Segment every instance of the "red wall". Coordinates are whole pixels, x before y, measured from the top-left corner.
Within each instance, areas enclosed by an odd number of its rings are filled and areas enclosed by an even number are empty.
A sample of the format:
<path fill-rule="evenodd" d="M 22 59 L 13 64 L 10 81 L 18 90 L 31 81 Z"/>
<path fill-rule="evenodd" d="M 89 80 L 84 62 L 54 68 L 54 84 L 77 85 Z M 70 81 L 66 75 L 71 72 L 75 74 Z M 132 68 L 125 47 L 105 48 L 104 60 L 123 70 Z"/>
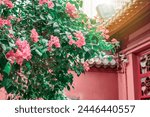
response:
<path fill-rule="evenodd" d="M 67 96 L 71 98 L 77 98 L 81 100 L 117 100 L 118 98 L 118 88 L 117 73 L 115 72 L 108 73 L 106 72 L 102 72 L 96 71 L 98 72 L 93 71 L 95 72 L 86 72 L 86 74 L 83 74 L 79 77 L 78 78 L 75 74 L 74 77 L 74 85 L 75 89 L 71 89 L 71 91 L 65 91 Z"/>
<path fill-rule="evenodd" d="M 138 72 L 137 59 L 139 53 L 146 50 L 150 49 L 150 21 L 149 23 L 141 27 L 134 32 L 128 35 L 128 37 L 127 37 L 129 41 L 128 40 L 127 46 L 123 51 L 122 49 L 122 53 L 124 53 L 128 59 L 129 63 L 127 64 L 126 68 L 122 68 L 124 69 L 124 72 L 118 72 L 118 85 L 119 91 L 118 89 L 119 98 L 120 100 L 124 99 L 131 100 L 139 99 L 139 95 L 138 93 L 142 90 L 138 87 L 142 84 L 139 84 L 138 79 L 138 75 L 137 77 Z"/>

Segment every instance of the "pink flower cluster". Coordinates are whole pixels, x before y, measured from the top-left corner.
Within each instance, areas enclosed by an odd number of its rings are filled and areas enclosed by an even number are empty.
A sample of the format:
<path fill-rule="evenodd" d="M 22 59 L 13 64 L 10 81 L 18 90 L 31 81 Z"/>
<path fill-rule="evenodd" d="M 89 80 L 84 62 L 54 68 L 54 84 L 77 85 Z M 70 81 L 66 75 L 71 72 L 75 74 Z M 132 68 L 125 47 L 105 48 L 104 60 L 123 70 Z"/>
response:
<path fill-rule="evenodd" d="M 39 0 L 39 5 L 47 4 L 48 6 L 48 8 L 52 9 L 54 7 L 54 3 L 50 0 Z"/>
<path fill-rule="evenodd" d="M 2 87 L 1 89 L 0 87 L 0 100 L 4 100 L 11 99 L 19 100 L 20 98 L 21 97 L 17 95 L 16 97 L 15 95 L 10 93 L 11 94 L 8 94 L 5 88 L 6 87 Z"/>
<path fill-rule="evenodd" d="M 101 35 L 107 40 L 108 40 L 110 36 L 108 34 L 109 32 L 110 31 L 103 26 L 99 26 L 101 27 L 98 27 L 98 31 L 101 31 L 103 33 Z"/>
<path fill-rule="evenodd" d="M 66 7 L 66 13 L 69 14 L 70 17 L 74 18 L 78 18 L 77 10 L 75 6 L 69 2 L 67 2 Z"/>
<path fill-rule="evenodd" d="M 79 40 L 76 41 L 77 48 L 78 47 L 80 48 L 86 44 L 84 36 L 81 31 L 76 31 L 78 32 L 74 33 L 75 37 Z"/>
<path fill-rule="evenodd" d="M 23 63 L 24 59 L 28 61 L 31 59 L 31 53 L 30 46 L 26 40 L 22 41 L 19 39 L 16 41 L 16 46 L 18 46 L 18 48 L 15 53 L 13 50 L 11 50 L 6 54 L 6 58 L 13 64 L 15 60 L 17 63 L 18 64 L 21 66 Z"/>
<path fill-rule="evenodd" d="M 39 36 L 36 30 L 37 29 L 32 29 L 31 31 L 31 35 L 30 36 L 33 42 L 36 42 L 34 43 L 38 42 L 38 36 Z"/>
<path fill-rule="evenodd" d="M 2 26 L 6 25 L 11 27 L 11 23 L 9 19 L 4 19 L 0 18 L 0 27 L 4 27 Z"/>
<path fill-rule="evenodd" d="M 0 89 L 0 100 L 7 100 L 8 94 L 5 88 L 3 87 L 1 88 Z"/>
<path fill-rule="evenodd" d="M 75 37 L 79 40 L 75 41 L 73 40 L 71 35 L 69 35 L 67 36 L 69 40 L 69 45 L 76 44 L 76 46 L 80 48 L 86 44 L 84 36 L 81 31 L 76 31 L 78 32 L 74 33 Z"/>
<path fill-rule="evenodd" d="M 56 36 L 51 35 L 50 40 L 48 42 L 48 49 L 50 52 L 53 45 L 57 48 L 60 48 L 60 45 L 59 38 Z"/>
<path fill-rule="evenodd" d="M 14 7 L 13 3 L 9 0 L 0 0 L 0 5 L 3 4 L 7 6 L 9 8 L 13 8 Z"/>
<path fill-rule="evenodd" d="M 67 36 L 69 40 L 69 45 L 75 44 L 75 42 L 72 38 L 72 35 L 67 35 Z"/>
<path fill-rule="evenodd" d="M 85 71 L 89 71 L 90 69 L 89 64 L 86 62 L 84 62 L 83 66 Z"/>

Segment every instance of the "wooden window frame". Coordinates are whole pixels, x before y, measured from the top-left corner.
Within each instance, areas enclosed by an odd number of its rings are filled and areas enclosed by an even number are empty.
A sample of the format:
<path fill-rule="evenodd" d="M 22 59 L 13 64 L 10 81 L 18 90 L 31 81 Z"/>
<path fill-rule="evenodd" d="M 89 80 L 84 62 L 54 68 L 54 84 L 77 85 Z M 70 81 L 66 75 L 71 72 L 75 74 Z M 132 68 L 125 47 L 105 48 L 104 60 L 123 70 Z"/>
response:
<path fill-rule="evenodd" d="M 150 95 L 144 96 L 142 94 L 141 87 L 142 89 L 141 84 L 141 79 L 143 78 L 150 77 L 150 71 L 146 72 L 148 73 L 144 73 L 142 74 L 140 70 L 141 70 L 140 67 L 141 67 L 140 64 L 140 57 L 145 55 L 150 54 L 150 49 L 147 50 L 142 52 L 138 54 L 137 58 L 137 62 L 138 64 L 137 65 L 138 69 L 137 67 L 138 73 L 137 71 L 138 75 L 138 84 L 139 88 L 138 86 L 139 91 L 138 92 L 138 96 L 140 100 L 150 99 Z"/>

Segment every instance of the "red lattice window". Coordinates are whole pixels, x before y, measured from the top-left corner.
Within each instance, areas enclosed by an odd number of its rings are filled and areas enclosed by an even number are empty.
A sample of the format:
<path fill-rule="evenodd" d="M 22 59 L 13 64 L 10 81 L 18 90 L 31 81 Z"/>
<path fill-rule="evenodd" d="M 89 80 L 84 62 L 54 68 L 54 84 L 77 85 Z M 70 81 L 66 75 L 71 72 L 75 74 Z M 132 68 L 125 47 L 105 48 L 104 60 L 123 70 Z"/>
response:
<path fill-rule="evenodd" d="M 150 100 L 150 50 L 147 50 L 147 51 L 140 54 L 138 58 L 138 64 L 139 68 L 138 66 L 139 70 L 138 68 L 139 74 L 138 74 L 140 86 L 139 98 L 143 100 Z"/>

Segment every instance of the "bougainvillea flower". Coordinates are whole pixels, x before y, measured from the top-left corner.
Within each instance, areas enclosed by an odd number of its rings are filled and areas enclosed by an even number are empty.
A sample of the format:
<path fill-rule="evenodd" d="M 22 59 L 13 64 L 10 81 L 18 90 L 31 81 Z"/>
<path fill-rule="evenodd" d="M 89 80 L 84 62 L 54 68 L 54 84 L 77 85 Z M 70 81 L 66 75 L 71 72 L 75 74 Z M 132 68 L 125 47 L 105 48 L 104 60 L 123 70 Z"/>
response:
<path fill-rule="evenodd" d="M 50 40 L 48 42 L 48 50 L 50 51 L 53 45 L 57 48 L 60 48 L 60 45 L 59 38 L 56 36 L 51 35 Z"/>
<path fill-rule="evenodd" d="M 44 5 L 42 4 L 48 3 L 48 0 L 39 0 L 39 5 Z"/>
<path fill-rule="evenodd" d="M 3 0 L 4 4 L 9 8 L 13 8 L 14 7 L 13 3 L 9 0 Z"/>
<path fill-rule="evenodd" d="M 114 38 L 110 41 L 113 43 L 120 43 Z"/>
<path fill-rule="evenodd" d="M 72 39 L 69 40 L 69 45 L 75 44 L 75 41 Z"/>
<path fill-rule="evenodd" d="M 27 60 L 27 61 L 31 59 L 31 53 L 30 46 L 28 42 L 26 40 L 22 41 L 19 39 L 16 41 L 16 45 L 17 45 L 19 50 L 22 52 L 23 56 L 22 57 Z"/>
<path fill-rule="evenodd" d="M 32 55 L 31 54 L 30 46 L 26 40 L 22 41 L 19 39 L 16 41 L 16 46 L 18 46 L 18 49 L 16 50 L 16 54 L 13 50 L 9 51 L 6 55 L 6 57 L 13 65 L 14 61 L 17 61 L 15 62 L 21 66 L 23 63 L 24 59 L 28 61 L 30 60 Z"/>
<path fill-rule="evenodd" d="M 72 4 L 69 2 L 67 2 L 66 7 L 66 12 L 70 14 L 77 12 L 76 11 L 76 7 Z"/>
<path fill-rule="evenodd" d="M 11 26 L 11 24 L 10 20 L 3 20 L 3 24 L 9 26 Z"/>
<path fill-rule="evenodd" d="M 23 62 L 24 58 L 23 57 L 23 53 L 18 49 L 16 52 L 15 57 L 17 64 L 19 64 L 21 66 Z"/>
<path fill-rule="evenodd" d="M 0 18 L 0 27 L 4 26 L 3 25 L 3 20 L 4 19 Z"/>
<path fill-rule="evenodd" d="M 8 95 L 6 90 L 3 86 L 1 89 L 0 87 L 0 100 L 7 100 L 7 96 L 8 98 L 7 94 Z"/>
<path fill-rule="evenodd" d="M 67 35 L 67 36 L 69 40 L 69 45 L 75 44 L 75 42 L 72 38 L 72 35 Z"/>
<path fill-rule="evenodd" d="M 11 62 L 12 65 L 14 63 L 15 59 L 15 54 L 13 50 L 11 50 L 6 54 L 6 58 Z"/>
<path fill-rule="evenodd" d="M 5 26 L 3 25 L 11 26 L 11 24 L 10 20 L 7 19 L 5 20 L 1 18 L 0 19 L 0 27 Z"/>
<path fill-rule="evenodd" d="M 66 7 L 66 12 L 70 17 L 74 18 L 78 18 L 77 10 L 75 6 L 69 2 L 67 2 Z"/>
<path fill-rule="evenodd" d="M 34 43 L 38 42 L 38 38 L 39 36 L 36 30 L 37 29 L 32 29 L 31 31 L 31 35 L 30 36 L 33 42 L 36 42 Z"/>
<path fill-rule="evenodd" d="M 89 64 L 86 62 L 84 62 L 83 66 L 85 71 L 89 71 L 90 69 Z"/>
<path fill-rule="evenodd" d="M 48 8 L 52 9 L 54 7 L 54 3 L 52 1 L 48 1 L 47 4 L 48 4 Z"/>
<path fill-rule="evenodd" d="M 86 44 L 84 36 L 81 31 L 76 31 L 78 32 L 74 33 L 75 37 L 78 39 L 75 44 L 78 45 L 76 46 L 80 48 Z"/>

